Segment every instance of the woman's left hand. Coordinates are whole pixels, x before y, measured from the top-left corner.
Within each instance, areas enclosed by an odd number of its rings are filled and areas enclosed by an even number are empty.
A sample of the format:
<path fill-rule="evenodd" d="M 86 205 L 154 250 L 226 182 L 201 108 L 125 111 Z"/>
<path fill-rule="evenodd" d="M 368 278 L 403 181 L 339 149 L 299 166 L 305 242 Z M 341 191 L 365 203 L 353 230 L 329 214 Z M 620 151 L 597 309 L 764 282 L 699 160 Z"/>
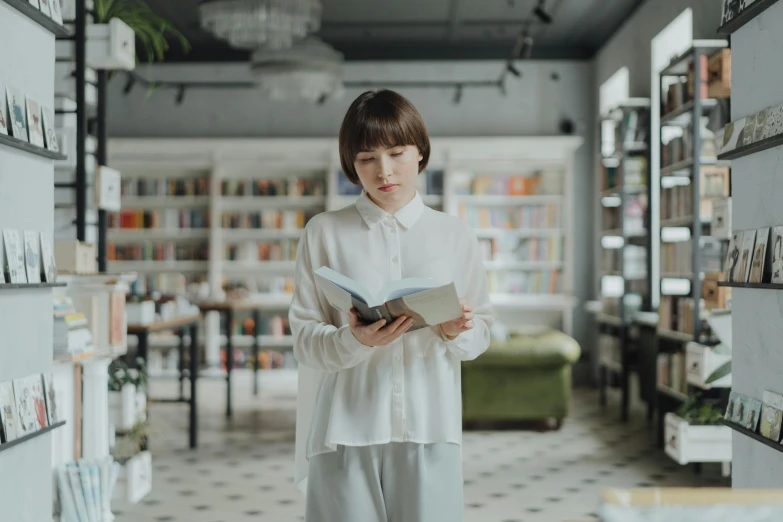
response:
<path fill-rule="evenodd" d="M 464 298 L 459 300 L 462 307 L 462 316 L 453 320 L 442 323 L 439 325 L 445 337 L 452 340 L 460 334 L 473 328 L 473 319 L 474 315 L 471 307 Z"/>

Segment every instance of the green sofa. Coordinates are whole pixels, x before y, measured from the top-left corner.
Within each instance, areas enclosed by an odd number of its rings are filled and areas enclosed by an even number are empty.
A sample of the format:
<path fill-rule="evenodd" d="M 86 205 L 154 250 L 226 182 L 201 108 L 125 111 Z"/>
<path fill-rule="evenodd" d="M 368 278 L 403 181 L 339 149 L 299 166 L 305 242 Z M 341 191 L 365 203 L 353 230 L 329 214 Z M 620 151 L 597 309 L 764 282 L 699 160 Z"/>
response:
<path fill-rule="evenodd" d="M 466 428 L 478 422 L 497 421 L 541 421 L 554 419 L 558 429 L 568 412 L 571 393 L 571 365 L 579 359 L 580 348 L 577 342 L 566 334 L 549 328 L 529 327 L 512 331 L 507 341 L 492 341 L 488 350 L 474 361 L 462 362 L 462 387 L 463 421 Z"/>

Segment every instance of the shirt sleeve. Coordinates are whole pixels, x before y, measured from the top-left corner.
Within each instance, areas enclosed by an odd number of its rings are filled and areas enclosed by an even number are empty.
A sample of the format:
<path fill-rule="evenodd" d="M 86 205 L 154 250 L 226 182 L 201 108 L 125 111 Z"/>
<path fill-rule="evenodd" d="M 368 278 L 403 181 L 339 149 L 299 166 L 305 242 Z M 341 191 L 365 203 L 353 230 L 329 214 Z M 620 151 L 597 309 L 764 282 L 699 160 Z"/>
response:
<path fill-rule="evenodd" d="M 467 260 L 461 271 L 461 276 L 464 280 L 464 294 L 460 295 L 473 309 L 474 316 L 473 323 L 473 328 L 460 334 L 451 341 L 445 336 L 440 328 L 436 329 L 447 348 L 457 359 L 464 361 L 475 359 L 489 348 L 490 340 L 490 328 L 494 322 L 494 313 L 490 302 L 486 270 L 481 255 L 477 237 L 471 229 L 466 227 L 468 232 L 464 233 L 469 237 L 468 249 L 463 258 Z"/>
<path fill-rule="evenodd" d="M 338 327 L 331 324 L 326 312 L 331 306 L 317 290 L 313 273 L 313 258 L 319 259 L 318 253 L 312 256 L 307 226 L 298 245 L 294 284 L 294 292 L 289 314 L 289 320 L 294 342 L 294 355 L 299 364 L 328 373 L 333 373 L 356 366 L 374 353 L 375 348 L 366 346 L 359 342 L 350 330 L 349 325 Z"/>

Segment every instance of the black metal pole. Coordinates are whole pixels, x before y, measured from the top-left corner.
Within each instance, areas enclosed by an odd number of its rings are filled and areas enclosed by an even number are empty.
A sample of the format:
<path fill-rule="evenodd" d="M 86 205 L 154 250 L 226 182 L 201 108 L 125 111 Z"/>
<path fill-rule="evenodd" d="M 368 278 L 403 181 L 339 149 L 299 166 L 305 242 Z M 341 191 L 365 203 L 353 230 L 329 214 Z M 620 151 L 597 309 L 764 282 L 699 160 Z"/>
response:
<path fill-rule="evenodd" d="M 86 236 L 86 151 L 87 121 L 85 87 L 86 79 L 85 75 L 86 69 L 86 0 L 76 0 L 75 39 L 76 85 L 76 101 L 77 105 L 76 124 L 76 213 L 77 240 L 85 242 Z"/>
<path fill-rule="evenodd" d="M 102 70 L 97 72 L 97 78 L 98 82 L 97 87 L 98 94 L 97 119 L 97 161 L 98 165 L 106 165 L 108 160 L 107 155 L 107 143 L 108 139 L 107 120 L 107 88 L 108 76 L 106 71 Z M 104 274 L 107 270 L 107 212 L 102 209 L 98 209 L 98 231 L 97 251 L 98 271 Z"/>
<path fill-rule="evenodd" d="M 692 232 L 691 236 L 692 246 L 692 282 L 691 294 L 693 301 L 693 309 L 692 313 L 694 342 L 699 342 L 701 328 L 700 319 L 700 305 L 702 289 L 700 273 L 701 267 L 701 250 L 700 242 L 701 236 L 700 201 L 701 144 L 702 140 L 701 131 L 702 105 L 703 100 L 701 95 L 702 79 L 702 57 L 704 53 L 699 49 L 695 49 L 693 53 L 694 89 L 692 122 L 693 142 L 692 158 L 693 162 L 691 179 L 693 208 Z"/>

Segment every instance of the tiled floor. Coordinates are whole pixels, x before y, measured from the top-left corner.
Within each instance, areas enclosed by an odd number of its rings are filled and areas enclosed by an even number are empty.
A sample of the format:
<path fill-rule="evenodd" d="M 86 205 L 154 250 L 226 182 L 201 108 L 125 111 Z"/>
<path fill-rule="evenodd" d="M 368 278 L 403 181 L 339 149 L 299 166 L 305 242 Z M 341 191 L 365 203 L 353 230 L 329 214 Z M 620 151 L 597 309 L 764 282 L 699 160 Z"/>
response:
<path fill-rule="evenodd" d="M 275 372 L 263 375 L 261 396 L 254 398 L 250 392 L 249 374 L 234 382 L 234 419 L 228 423 L 224 418 L 225 384 L 221 381 L 203 381 L 200 385 L 200 446 L 195 452 L 187 449 L 187 406 L 157 403 L 152 408 L 153 493 L 136 506 L 117 506 L 117 522 L 283 522 L 304 520 L 304 499 L 292 484 L 295 403 L 295 373 Z M 679 466 L 655 448 L 642 411 L 627 424 L 618 423 L 616 406 L 601 412 L 594 392 L 578 390 L 574 398 L 574 412 L 560 431 L 542 433 L 526 431 L 468 432 L 464 436 L 465 522 L 559 522 L 595 512 L 600 491 L 607 487 L 706 485 L 729 485 L 728 479 L 721 479 L 718 467 L 708 466 L 700 476 L 692 468 Z M 168 383 L 154 381 L 152 394 L 163 395 L 174 388 Z"/>

